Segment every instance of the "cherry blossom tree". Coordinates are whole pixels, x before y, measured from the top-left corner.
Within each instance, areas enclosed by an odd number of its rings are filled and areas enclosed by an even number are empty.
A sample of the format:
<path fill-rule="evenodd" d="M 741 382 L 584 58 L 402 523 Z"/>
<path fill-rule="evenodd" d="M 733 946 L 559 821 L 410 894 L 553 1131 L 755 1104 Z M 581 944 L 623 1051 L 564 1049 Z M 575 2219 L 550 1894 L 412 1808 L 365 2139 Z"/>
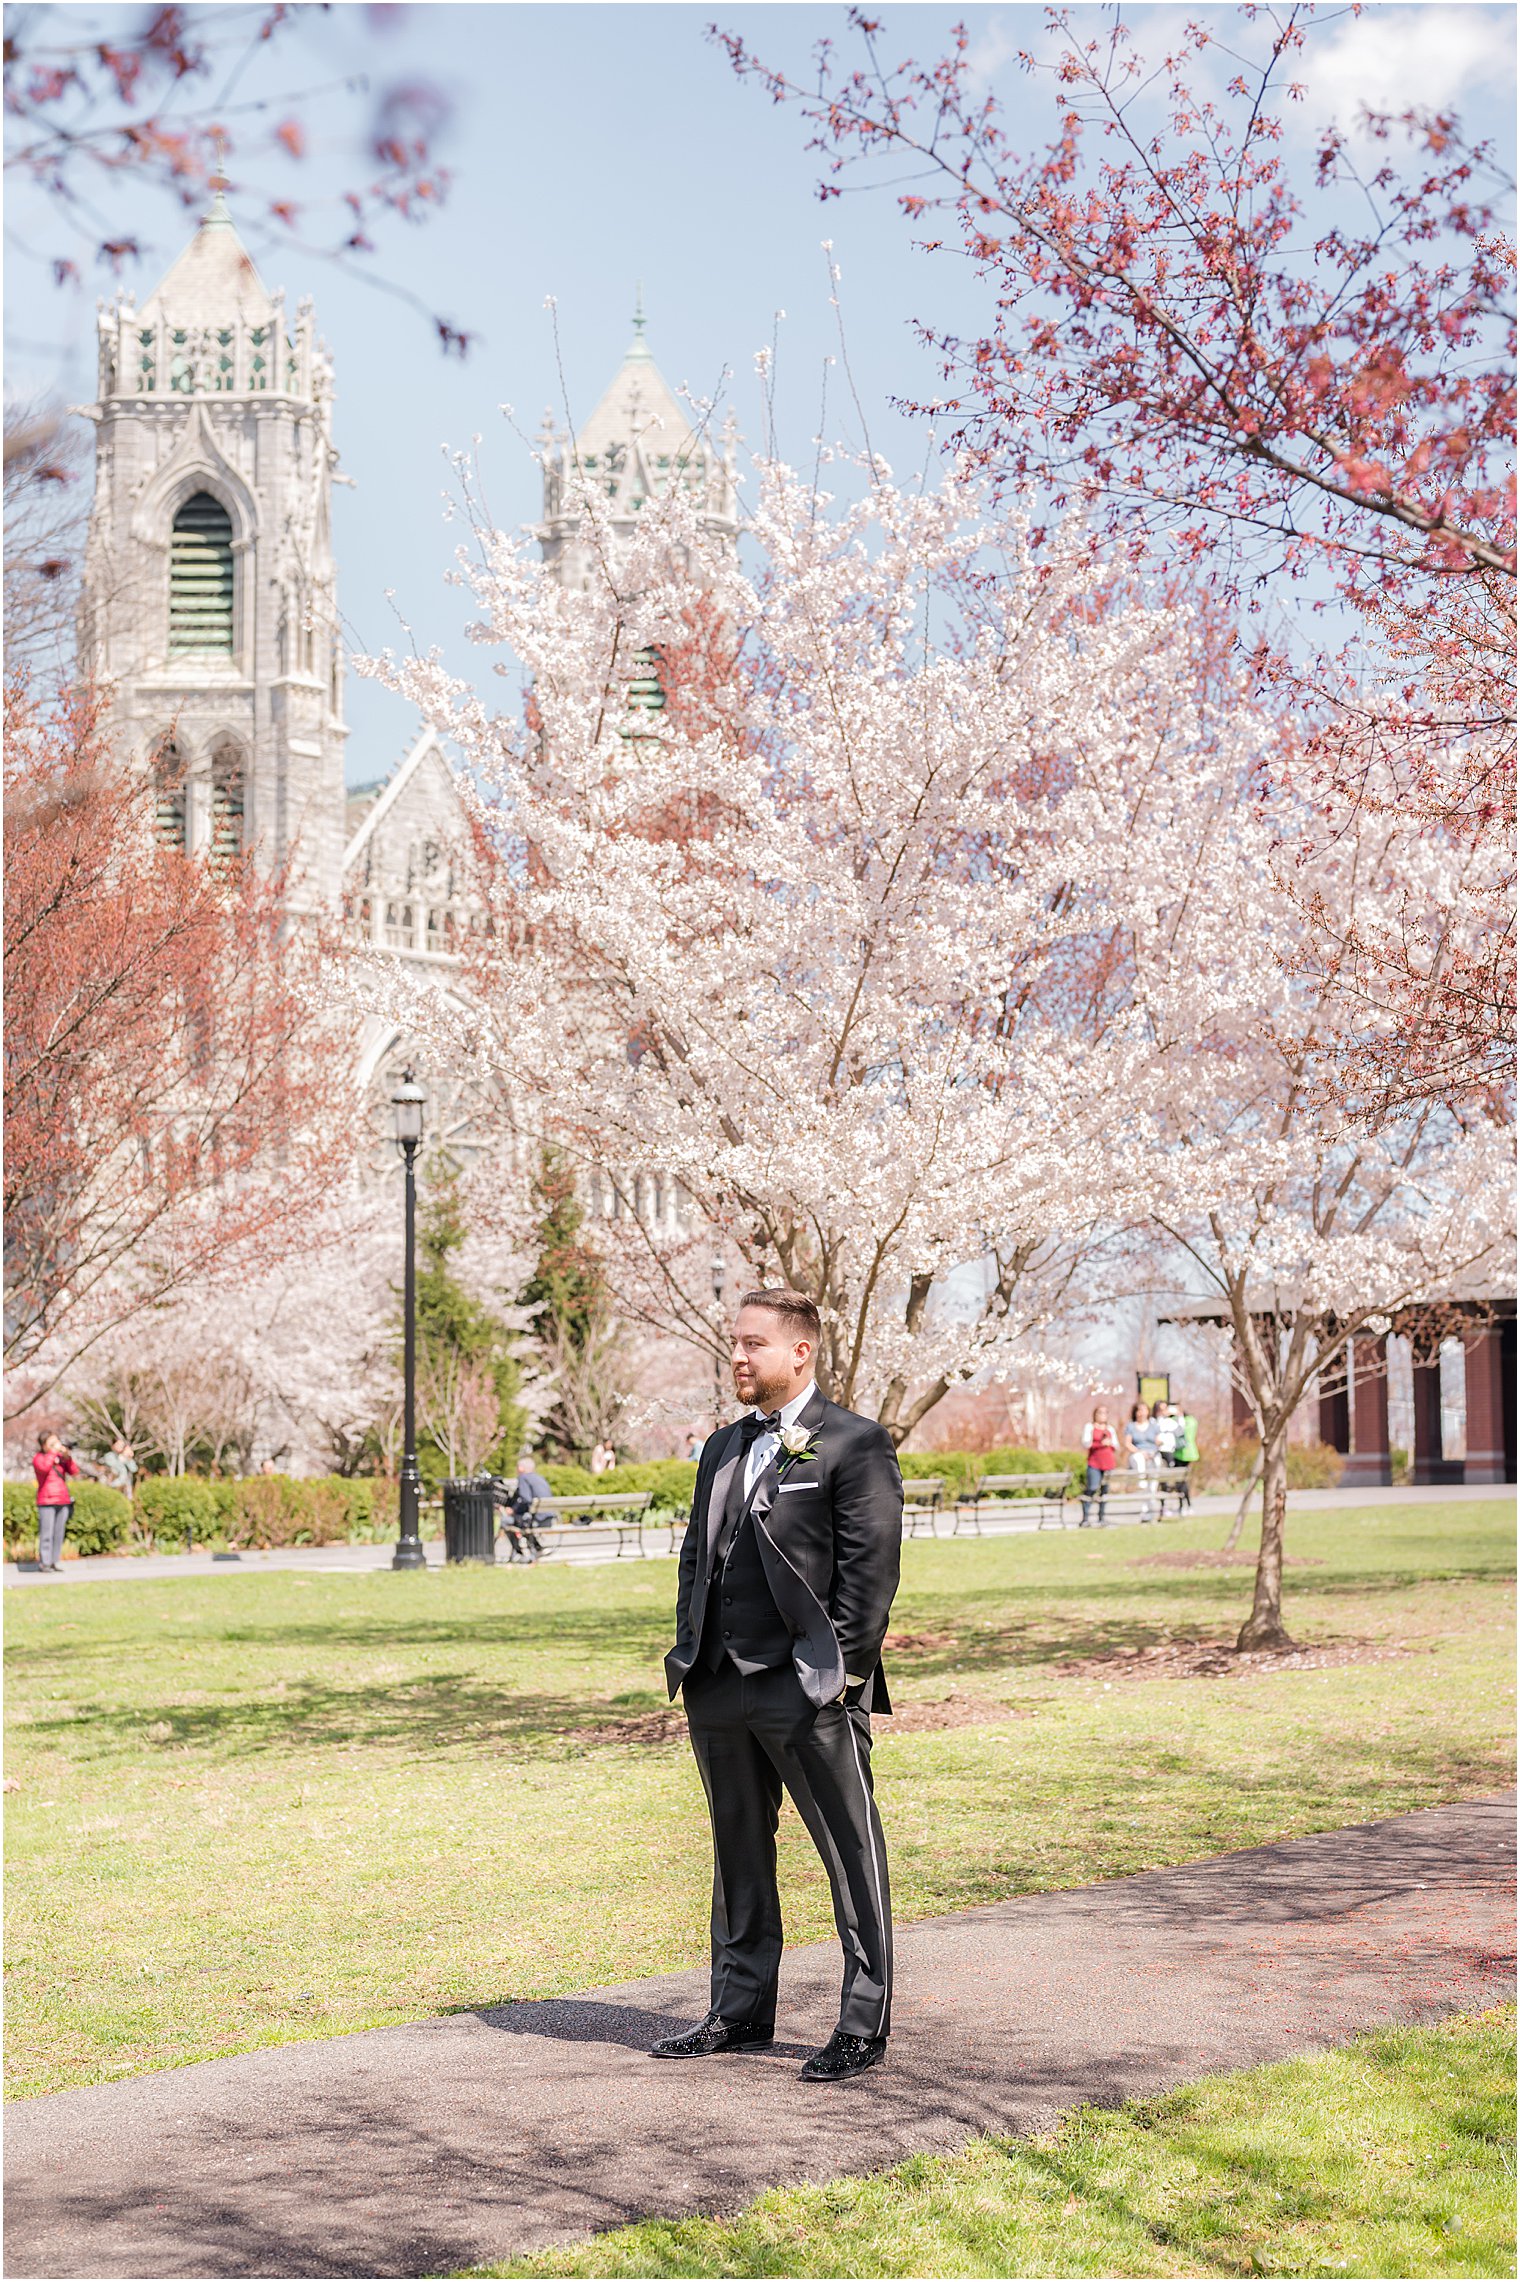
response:
<path fill-rule="evenodd" d="M 1252 1610 L 1237 1640 L 1241 1650 L 1288 1645 L 1281 1607 L 1288 1425 L 1314 1382 L 1344 1383 L 1348 1352 L 1361 1336 L 1376 1341 L 1406 1309 L 1493 1287 L 1512 1262 L 1514 1238 L 1512 1137 L 1501 1120 L 1421 1100 L 1371 1126 L 1335 1098 L 1345 1043 L 1357 1017 L 1332 968 L 1291 956 L 1300 905 L 1283 887 L 1278 858 L 1289 826 L 1280 807 L 1238 822 L 1230 861 L 1212 864 L 1205 890 L 1216 911 L 1205 965 L 1187 927 L 1142 965 L 1135 984 L 1158 1041 L 1147 1089 L 1149 1220 L 1179 1247 L 1193 1298 L 1203 1293 L 1232 1328 L 1236 1383 L 1247 1396 L 1262 1444 L 1263 1518 Z M 1409 888 L 1389 864 L 1394 828 L 1362 808 L 1326 843 L 1311 813 L 1298 821 L 1306 852 L 1298 877 L 1318 906 L 1317 947 L 1337 937 L 1347 947 L 1400 920 Z M 1424 890 L 1440 896 L 1440 850 L 1433 850 Z"/>
<path fill-rule="evenodd" d="M 580 1165 L 619 1312 L 713 1351 L 721 1332 L 710 1276 L 716 1242 L 734 1283 L 778 1276 L 816 1296 L 825 1320 L 821 1375 L 840 1402 L 872 1409 L 899 1440 L 956 1384 L 1001 1370 L 1070 1297 L 1097 1230 L 1131 1193 L 1122 1136 L 1151 1045 L 1131 1002 L 1137 943 L 1175 924 L 1201 843 L 1244 793 L 1267 731 L 1217 672 L 1203 619 L 1116 588 L 1075 532 L 1035 547 L 1024 516 L 991 519 L 977 483 L 953 470 L 935 490 L 900 491 L 876 462 L 865 499 L 844 508 L 779 466 L 759 463 L 749 535 L 754 571 L 713 542 L 681 485 L 648 502 L 622 555 L 594 495 L 583 503 L 592 585 L 565 592 L 520 541 L 489 531 L 462 570 L 481 612 L 477 635 L 522 663 L 523 703 L 499 712 L 432 661 L 382 662 L 378 669 L 460 746 L 498 846 L 490 932 L 476 956 L 470 1010 L 420 1005 L 378 966 L 371 989 L 405 1019 L 500 1075 L 523 1130 Z M 726 627 L 732 665 L 720 676 L 682 674 L 694 642 Z M 652 656 L 675 699 L 652 710 L 634 701 Z"/>
<path fill-rule="evenodd" d="M 1457 851 L 1464 898 L 1449 929 L 1390 923 L 1326 951 L 1373 1022 L 1370 1048 L 1347 1037 L 1338 1079 L 1372 1117 L 1409 1099 L 1491 1097 L 1514 1076 L 1514 743 L 1513 240 L 1502 206 L 1513 187 L 1453 116 L 1412 109 L 1320 131 L 1311 161 L 1295 162 L 1283 145 L 1323 21 L 1304 5 L 1273 13 L 1249 6 L 1178 25 L 1170 52 L 1147 57 L 1123 15 L 1104 24 L 1054 9 L 1018 67 L 1052 92 L 1052 133 L 1043 148 L 1009 123 L 979 77 L 966 28 L 935 61 L 892 60 L 881 23 L 853 9 L 854 59 L 825 41 L 809 84 L 765 65 L 736 33 L 719 34 L 736 70 L 810 124 L 828 199 L 878 183 L 933 252 L 961 255 L 986 290 L 986 322 L 962 334 L 925 325 L 943 360 L 945 395 L 919 409 L 953 421 L 959 445 L 1000 484 L 1036 487 L 1055 513 L 1079 503 L 1093 514 L 1092 544 L 1154 566 L 1190 561 L 1247 613 L 1262 685 L 1298 706 L 1315 731 L 1299 743 L 1303 783 L 1330 815 L 1360 801 Z M 1293 581 L 1315 605 L 1282 626 Z M 1341 653 L 1347 612 L 1357 639 Z"/>

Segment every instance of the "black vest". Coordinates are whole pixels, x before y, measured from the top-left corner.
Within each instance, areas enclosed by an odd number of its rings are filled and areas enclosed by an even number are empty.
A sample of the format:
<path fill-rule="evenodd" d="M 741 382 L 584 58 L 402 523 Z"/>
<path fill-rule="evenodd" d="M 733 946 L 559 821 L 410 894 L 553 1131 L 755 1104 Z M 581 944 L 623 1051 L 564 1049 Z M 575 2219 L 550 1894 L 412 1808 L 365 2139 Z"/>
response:
<path fill-rule="evenodd" d="M 707 1594 L 699 1661 L 715 1672 L 727 1656 L 742 1674 L 782 1668 L 792 1661 L 792 1635 L 775 1604 L 761 1561 L 755 1526 L 747 1511 L 743 1463 L 736 1467 L 714 1551 L 714 1568 Z"/>

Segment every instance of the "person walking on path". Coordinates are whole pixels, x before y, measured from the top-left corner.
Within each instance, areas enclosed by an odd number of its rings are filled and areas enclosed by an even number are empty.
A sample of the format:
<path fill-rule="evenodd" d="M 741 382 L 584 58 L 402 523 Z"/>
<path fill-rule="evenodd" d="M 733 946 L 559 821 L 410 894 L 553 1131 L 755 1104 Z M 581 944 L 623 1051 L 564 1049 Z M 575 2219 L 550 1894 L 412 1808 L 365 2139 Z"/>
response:
<path fill-rule="evenodd" d="M 36 1485 L 38 1518 L 39 1566 L 44 1573 L 58 1574 L 69 1515 L 74 1502 L 70 1481 L 80 1473 L 79 1465 L 56 1432 L 42 1435 L 33 1463 Z"/>
<path fill-rule="evenodd" d="M 1098 1526 L 1107 1526 L 1103 1514 L 1103 1500 L 1106 1495 L 1108 1474 L 1114 1469 L 1118 1458 L 1117 1436 L 1105 1404 L 1096 1404 L 1090 1419 L 1082 1430 L 1081 1439 L 1087 1458 L 1080 1527 L 1092 1526 L 1092 1510 L 1095 1500 L 1098 1506 Z"/>
<path fill-rule="evenodd" d="M 741 1301 L 731 1344 L 732 1382 L 749 1415 L 709 1438 L 702 1455 L 679 1568 L 676 1642 L 664 1661 L 670 1696 L 682 1691 L 692 1747 L 709 1805 L 714 1853 L 710 2011 L 699 2027 L 653 2046 L 661 2059 L 693 2059 L 772 2043 L 783 1932 L 776 1877 L 776 1831 L 783 1788 L 790 1794 L 827 1869 L 845 1965 L 838 2026 L 800 2072 L 809 2083 L 851 2079 L 884 2059 L 890 2029 L 892 1938 L 885 1843 L 870 1778 L 871 1712 L 891 1710 L 879 1657 L 899 1577 L 903 1492 L 895 1451 L 883 1427 L 827 1401 L 814 1383 L 821 1319 L 807 1295 L 782 1289 L 751 1291 Z"/>

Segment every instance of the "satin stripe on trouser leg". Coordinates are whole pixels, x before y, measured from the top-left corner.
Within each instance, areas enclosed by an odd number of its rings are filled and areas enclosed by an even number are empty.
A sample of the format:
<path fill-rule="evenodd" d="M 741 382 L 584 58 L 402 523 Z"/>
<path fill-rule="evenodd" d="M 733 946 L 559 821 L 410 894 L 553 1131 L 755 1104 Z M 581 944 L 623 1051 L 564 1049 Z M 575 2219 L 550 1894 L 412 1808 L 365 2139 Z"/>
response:
<path fill-rule="evenodd" d="M 688 1715 L 712 1815 L 715 1853 L 714 2002 L 728 2019 L 740 2017 L 717 1993 L 721 1966 L 725 1988 L 763 1988 L 772 2005 L 781 1929 L 775 1884 L 774 1807 L 782 1783 L 791 1796 L 827 1870 L 845 1965 L 838 2027 L 850 2034 L 871 2038 L 889 2032 L 892 1958 L 889 1885 L 884 1841 L 871 1783 L 869 1715 L 832 1705 L 818 1712 L 808 1701 L 791 1667 L 741 1678 L 730 1666 L 686 1692 Z M 740 1919 L 756 1928 L 751 1963 L 735 1975 L 745 1944 L 734 1939 Z M 738 1746 L 736 1729 L 759 1751 L 766 1770 Z M 725 1902 L 721 1945 L 717 1897 Z M 717 1740 L 725 1779 L 718 1781 Z"/>

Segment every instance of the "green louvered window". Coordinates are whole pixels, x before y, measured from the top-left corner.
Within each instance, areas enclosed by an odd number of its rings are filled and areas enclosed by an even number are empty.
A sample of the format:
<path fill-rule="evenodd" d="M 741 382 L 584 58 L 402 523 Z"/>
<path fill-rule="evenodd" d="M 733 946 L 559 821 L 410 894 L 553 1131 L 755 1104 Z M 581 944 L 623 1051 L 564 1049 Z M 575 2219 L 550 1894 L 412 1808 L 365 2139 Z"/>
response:
<path fill-rule="evenodd" d="M 244 844 L 245 778 L 241 751 L 235 744 L 223 741 L 213 751 L 211 777 L 211 852 L 213 859 L 227 860 L 242 856 Z"/>
<path fill-rule="evenodd" d="M 658 651 L 645 646 L 634 653 L 635 672 L 629 683 L 629 698 L 632 705 L 648 712 L 664 711 L 666 700 L 660 677 Z"/>
<path fill-rule="evenodd" d="M 231 522 L 225 507 L 210 494 L 199 492 L 186 501 L 175 517 L 171 539 L 169 647 L 171 654 L 189 652 L 230 654 L 233 649 L 233 567 Z"/>
<path fill-rule="evenodd" d="M 165 739 L 159 745 L 153 759 L 154 809 L 155 832 L 161 844 L 176 851 L 183 851 L 187 844 L 187 812 L 185 770 L 181 755 L 172 739 Z"/>

